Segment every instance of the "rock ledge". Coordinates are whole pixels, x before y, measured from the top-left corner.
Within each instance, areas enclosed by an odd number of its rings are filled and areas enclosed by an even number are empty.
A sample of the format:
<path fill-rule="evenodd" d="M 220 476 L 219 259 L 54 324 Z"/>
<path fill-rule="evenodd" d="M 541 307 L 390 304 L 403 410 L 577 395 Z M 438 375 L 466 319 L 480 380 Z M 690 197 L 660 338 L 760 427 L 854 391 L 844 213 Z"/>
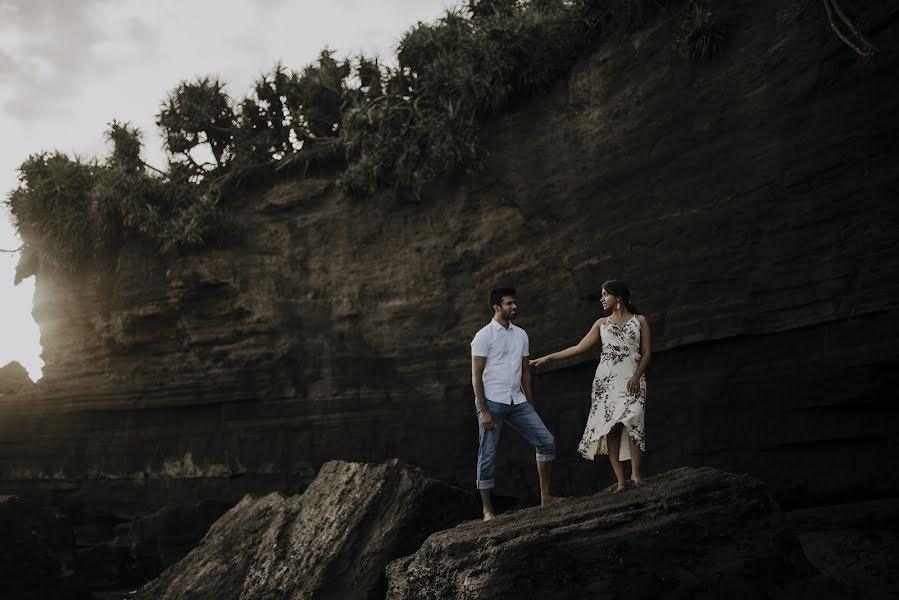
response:
<path fill-rule="evenodd" d="M 589 497 L 569 500 L 552 508 L 533 508 L 506 514 L 488 523 L 468 523 L 431 535 L 414 555 L 390 563 L 388 570 L 390 600 L 468 598 L 489 599 L 512 598 L 799 598 L 846 592 L 840 584 L 821 575 L 806 559 L 796 537 L 785 528 L 781 512 L 762 482 L 748 475 L 735 475 L 709 468 L 680 468 L 648 480 L 645 487 L 616 494 L 606 491 Z"/>

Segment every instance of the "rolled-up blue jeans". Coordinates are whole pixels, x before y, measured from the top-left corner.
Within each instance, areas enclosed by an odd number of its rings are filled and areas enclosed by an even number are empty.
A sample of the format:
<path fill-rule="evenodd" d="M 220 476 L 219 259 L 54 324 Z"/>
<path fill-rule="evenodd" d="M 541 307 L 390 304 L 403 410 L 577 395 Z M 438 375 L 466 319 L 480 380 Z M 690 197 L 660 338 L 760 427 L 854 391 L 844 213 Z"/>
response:
<path fill-rule="evenodd" d="M 478 489 L 492 489 L 495 485 L 496 450 L 504 425 L 507 424 L 518 432 L 531 444 L 536 448 L 536 462 L 549 462 L 555 459 L 555 439 L 529 402 L 524 402 L 514 405 L 509 405 L 486 400 L 487 408 L 492 415 L 495 429 L 489 430 L 481 422 L 479 416 L 480 411 L 476 404 L 479 428 L 479 445 L 476 480 Z"/>

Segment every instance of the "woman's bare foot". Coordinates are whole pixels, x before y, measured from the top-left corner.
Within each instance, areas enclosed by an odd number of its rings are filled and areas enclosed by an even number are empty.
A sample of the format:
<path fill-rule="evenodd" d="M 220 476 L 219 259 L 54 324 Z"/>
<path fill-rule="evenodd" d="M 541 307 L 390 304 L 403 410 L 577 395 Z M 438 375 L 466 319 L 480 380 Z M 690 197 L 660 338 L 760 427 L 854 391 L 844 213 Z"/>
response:
<path fill-rule="evenodd" d="M 563 501 L 563 498 L 551 496 L 541 497 L 541 506 L 549 506 L 557 504 Z"/>
<path fill-rule="evenodd" d="M 630 481 L 634 486 L 639 488 L 645 486 L 642 480 L 643 479 L 638 476 L 639 477 L 633 477 Z"/>
<path fill-rule="evenodd" d="M 483 520 L 486 521 L 492 520 L 495 516 L 493 512 L 490 512 L 484 509 L 483 514 Z"/>
<path fill-rule="evenodd" d="M 625 482 L 620 482 L 616 483 L 612 492 L 614 494 L 620 493 L 624 491 L 626 486 Z"/>

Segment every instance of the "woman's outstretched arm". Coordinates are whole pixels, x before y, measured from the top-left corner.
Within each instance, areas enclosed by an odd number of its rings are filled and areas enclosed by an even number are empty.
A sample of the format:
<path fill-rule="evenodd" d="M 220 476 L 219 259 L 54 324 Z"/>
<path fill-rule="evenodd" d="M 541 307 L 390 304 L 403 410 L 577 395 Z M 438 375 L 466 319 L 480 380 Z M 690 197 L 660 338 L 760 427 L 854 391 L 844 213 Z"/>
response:
<path fill-rule="evenodd" d="M 595 345 L 600 338 L 600 328 L 603 318 L 599 318 L 588 332 L 578 344 L 557 352 L 529 361 L 530 366 L 539 367 L 549 362 L 572 357 L 585 352 Z"/>

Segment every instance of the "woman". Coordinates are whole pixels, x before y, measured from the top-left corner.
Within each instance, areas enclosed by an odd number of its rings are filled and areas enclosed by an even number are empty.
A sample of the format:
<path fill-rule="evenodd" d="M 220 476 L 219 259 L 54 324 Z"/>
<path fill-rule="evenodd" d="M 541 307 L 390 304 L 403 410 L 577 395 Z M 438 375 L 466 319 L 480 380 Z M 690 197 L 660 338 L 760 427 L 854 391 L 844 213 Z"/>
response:
<path fill-rule="evenodd" d="M 605 282 L 602 287 L 602 307 L 612 311 L 610 316 L 598 319 L 590 330 L 576 346 L 530 361 L 531 366 L 539 367 L 551 361 L 568 358 L 585 352 L 601 340 L 602 349 L 592 388 L 592 403 L 583 437 L 578 448 L 579 453 L 591 461 L 597 454 L 608 454 L 617 480 L 615 493 L 621 492 L 626 486 L 622 461 L 631 460 L 631 482 L 638 487 L 643 485 L 640 472 L 641 459 L 645 449 L 644 420 L 646 393 L 645 371 L 650 361 L 650 330 L 648 322 L 630 301 L 630 293 L 625 283 L 613 280 Z"/>

